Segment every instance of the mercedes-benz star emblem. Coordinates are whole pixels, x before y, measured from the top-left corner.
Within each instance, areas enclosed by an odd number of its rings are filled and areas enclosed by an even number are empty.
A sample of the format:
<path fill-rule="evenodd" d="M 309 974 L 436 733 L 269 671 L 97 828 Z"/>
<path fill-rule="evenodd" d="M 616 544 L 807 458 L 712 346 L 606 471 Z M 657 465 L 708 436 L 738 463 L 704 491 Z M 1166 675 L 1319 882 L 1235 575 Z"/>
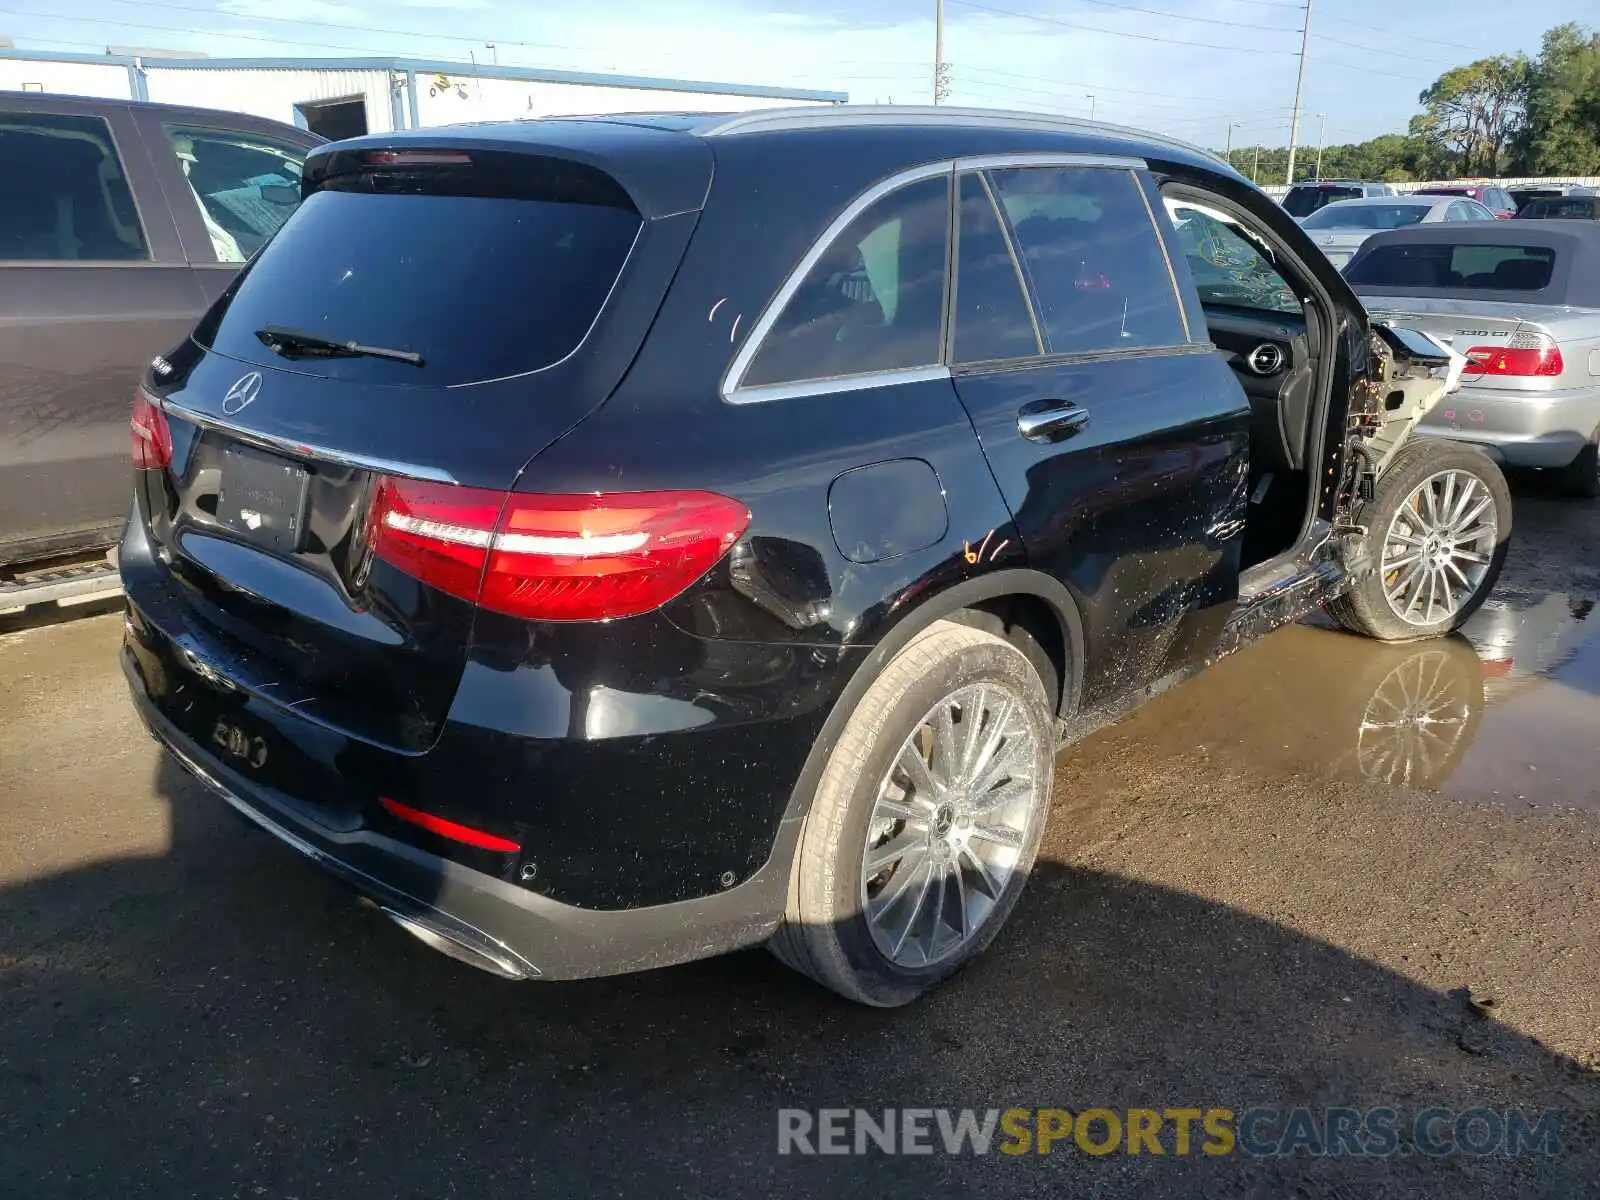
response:
<path fill-rule="evenodd" d="M 227 415 L 235 415 L 240 412 L 255 400 L 261 391 L 262 377 L 261 372 L 253 371 L 241 377 L 233 383 L 227 391 L 222 402 L 222 411 Z"/>

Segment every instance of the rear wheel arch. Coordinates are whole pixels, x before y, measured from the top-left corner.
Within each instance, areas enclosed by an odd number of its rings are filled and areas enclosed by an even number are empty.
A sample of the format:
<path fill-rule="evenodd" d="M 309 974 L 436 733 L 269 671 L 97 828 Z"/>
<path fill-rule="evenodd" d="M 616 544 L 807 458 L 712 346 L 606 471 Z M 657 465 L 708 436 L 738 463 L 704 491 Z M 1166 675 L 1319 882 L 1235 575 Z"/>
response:
<path fill-rule="evenodd" d="M 897 654 L 917 636 L 940 620 L 951 620 L 1002 633 L 1007 626 L 1023 630 L 1049 652 L 1052 643 L 1048 625 L 1043 625 L 1044 637 L 1035 632 L 1046 617 L 1055 622 L 1054 643 L 1061 657 L 1051 662 L 1059 681 L 1058 716 L 1076 711 L 1084 673 L 1085 638 L 1083 620 L 1076 600 L 1065 586 L 1049 576 L 1027 568 L 1007 568 L 953 584 L 908 611 L 886 631 L 855 671 L 836 701 L 813 744 L 791 794 L 783 819 L 786 826 L 805 816 L 828 759 L 848 719 L 870 686 Z M 783 846 L 781 833 L 777 851 L 787 854 L 791 847 Z"/>

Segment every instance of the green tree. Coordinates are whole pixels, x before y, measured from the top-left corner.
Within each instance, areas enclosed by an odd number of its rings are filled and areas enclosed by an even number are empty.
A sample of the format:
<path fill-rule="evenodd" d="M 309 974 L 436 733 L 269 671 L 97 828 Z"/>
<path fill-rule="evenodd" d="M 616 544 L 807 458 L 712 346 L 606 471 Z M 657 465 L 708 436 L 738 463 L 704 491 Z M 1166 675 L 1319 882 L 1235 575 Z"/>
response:
<path fill-rule="evenodd" d="M 1532 67 L 1525 55 L 1490 57 L 1447 71 L 1418 97 L 1424 111 L 1411 121 L 1411 134 L 1424 142 L 1438 162 L 1463 175 L 1480 174 L 1493 176 L 1499 172 L 1502 156 L 1521 128 L 1529 91 Z"/>
<path fill-rule="evenodd" d="M 1600 34 L 1575 24 L 1565 24 L 1545 32 L 1540 56 L 1531 69 L 1526 103 L 1527 121 L 1516 146 L 1519 169 L 1531 174 L 1600 174 Z"/>

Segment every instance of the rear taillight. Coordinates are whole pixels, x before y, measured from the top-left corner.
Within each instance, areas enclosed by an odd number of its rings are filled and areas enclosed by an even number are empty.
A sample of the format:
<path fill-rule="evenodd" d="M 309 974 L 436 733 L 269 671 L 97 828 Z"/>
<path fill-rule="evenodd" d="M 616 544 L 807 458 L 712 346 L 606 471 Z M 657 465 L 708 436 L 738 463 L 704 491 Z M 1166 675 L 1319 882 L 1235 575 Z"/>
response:
<path fill-rule="evenodd" d="M 598 620 L 636 615 L 653 610 L 681 593 L 720 559 L 746 530 L 750 517 L 744 505 L 714 493 L 679 491 L 567 495 L 511 494 L 383 476 L 375 491 L 371 523 L 375 556 L 427 584 L 497 612 L 539 620 Z"/>
<path fill-rule="evenodd" d="M 170 427 L 164 414 L 141 389 L 135 393 L 130 421 L 131 457 L 135 469 L 162 470 L 170 464 L 172 456 L 172 443 Z"/>
<path fill-rule="evenodd" d="M 1514 335 L 1506 346 L 1480 346 L 1464 351 L 1469 362 L 1468 373 L 1477 376 L 1549 377 L 1559 376 L 1564 370 L 1564 363 L 1559 347 L 1548 334 L 1524 331 Z"/>

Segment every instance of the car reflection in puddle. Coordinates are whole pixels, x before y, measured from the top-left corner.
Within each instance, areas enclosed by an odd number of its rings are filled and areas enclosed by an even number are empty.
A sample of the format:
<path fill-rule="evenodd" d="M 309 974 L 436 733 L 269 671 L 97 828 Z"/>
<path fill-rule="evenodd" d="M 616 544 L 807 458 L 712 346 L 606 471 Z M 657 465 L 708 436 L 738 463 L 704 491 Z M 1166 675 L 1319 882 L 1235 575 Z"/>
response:
<path fill-rule="evenodd" d="M 1593 599 L 1562 594 L 1521 595 L 1510 591 L 1492 598 L 1457 636 L 1399 646 L 1345 634 L 1320 621 L 1286 628 L 1155 701 L 1106 733 L 1129 749 L 1179 754 L 1195 750 L 1269 775 L 1335 774 L 1378 784 L 1433 789 L 1457 798 L 1525 806 L 1586 808 L 1600 813 L 1600 778 L 1594 748 L 1600 741 L 1600 619 Z"/>

